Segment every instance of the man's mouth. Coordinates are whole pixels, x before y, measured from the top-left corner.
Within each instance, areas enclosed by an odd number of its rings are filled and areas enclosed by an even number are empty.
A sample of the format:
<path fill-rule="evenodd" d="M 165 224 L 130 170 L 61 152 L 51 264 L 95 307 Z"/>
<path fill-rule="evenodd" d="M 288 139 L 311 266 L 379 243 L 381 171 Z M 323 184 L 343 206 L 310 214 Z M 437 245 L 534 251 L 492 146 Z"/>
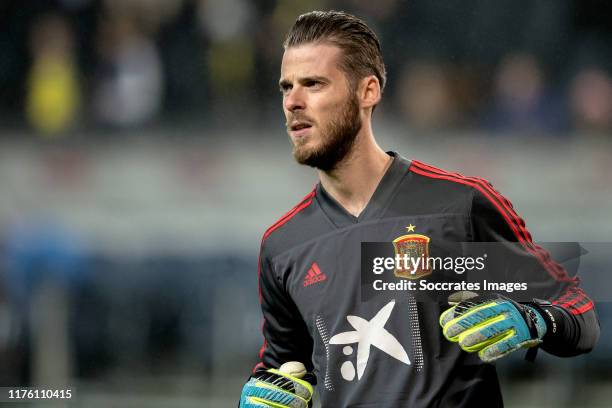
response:
<path fill-rule="evenodd" d="M 299 138 L 305 136 L 310 132 L 309 130 L 312 126 L 310 123 L 301 121 L 293 121 L 290 125 L 289 129 L 290 131 L 291 136 Z"/>
<path fill-rule="evenodd" d="M 306 122 L 295 121 L 293 121 L 290 127 L 291 131 L 298 131 L 303 129 L 310 128 L 312 125 Z"/>

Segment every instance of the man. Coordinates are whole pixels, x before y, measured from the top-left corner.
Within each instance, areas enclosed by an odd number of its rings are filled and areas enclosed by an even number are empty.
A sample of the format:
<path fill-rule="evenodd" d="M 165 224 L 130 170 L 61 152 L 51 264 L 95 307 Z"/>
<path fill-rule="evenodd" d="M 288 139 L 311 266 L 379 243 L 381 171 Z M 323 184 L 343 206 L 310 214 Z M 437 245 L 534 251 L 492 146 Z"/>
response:
<path fill-rule="evenodd" d="M 323 407 L 358 407 L 501 406 L 502 401 L 495 369 L 491 362 L 520 348 L 539 347 L 555 355 L 570 356 L 590 351 L 597 340 L 599 329 L 592 302 L 577 286 L 577 280 L 550 259 L 546 252 L 534 244 L 523 223 L 507 201 L 485 180 L 449 173 L 417 161 L 409 161 L 392 152 L 386 153 L 376 144 L 370 119 L 385 86 L 385 70 L 378 38 L 360 19 L 342 12 L 312 12 L 299 16 L 285 40 L 280 82 L 287 128 L 296 162 L 317 168 L 320 180 L 315 189 L 264 233 L 259 260 L 259 294 L 263 315 L 264 342 L 259 355 L 261 360 L 242 392 L 240 407 L 308 407 L 315 377 L 318 382 Z M 542 265 L 544 274 L 535 278 L 545 286 L 548 300 L 518 303 L 500 295 L 460 298 L 454 307 L 445 302 L 417 302 L 409 295 L 384 301 L 361 299 L 360 251 L 362 242 L 390 242 L 406 233 L 406 229 L 432 241 L 517 242 L 533 262 Z M 288 362 L 302 362 L 311 376 L 278 368 Z"/>

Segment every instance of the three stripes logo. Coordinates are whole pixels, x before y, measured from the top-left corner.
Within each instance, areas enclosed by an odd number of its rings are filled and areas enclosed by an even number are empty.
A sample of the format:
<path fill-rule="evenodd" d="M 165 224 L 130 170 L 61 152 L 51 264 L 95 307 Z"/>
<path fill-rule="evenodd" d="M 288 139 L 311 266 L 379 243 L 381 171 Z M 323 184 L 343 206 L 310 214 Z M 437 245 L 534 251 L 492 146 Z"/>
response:
<path fill-rule="evenodd" d="M 322 272 L 316 262 L 311 265 L 305 277 L 303 282 L 303 286 L 306 287 L 319 282 L 323 281 L 327 279 L 326 275 Z"/>

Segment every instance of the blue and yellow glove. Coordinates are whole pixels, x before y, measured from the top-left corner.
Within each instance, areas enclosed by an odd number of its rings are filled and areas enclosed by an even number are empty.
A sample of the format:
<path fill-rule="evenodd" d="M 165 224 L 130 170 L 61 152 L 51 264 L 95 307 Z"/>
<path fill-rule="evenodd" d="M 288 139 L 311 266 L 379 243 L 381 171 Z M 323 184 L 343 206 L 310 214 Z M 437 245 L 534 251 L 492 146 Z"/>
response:
<path fill-rule="evenodd" d="M 534 307 L 524 304 L 520 304 L 501 295 L 493 295 L 479 296 L 459 302 L 442 313 L 439 320 L 444 335 L 449 341 L 458 342 L 460 347 L 467 352 L 478 352 L 480 359 L 486 362 L 491 362 L 521 348 L 528 348 L 536 346 L 541 343 L 547 329 L 546 323 L 541 315 Z"/>
<path fill-rule="evenodd" d="M 243 388 L 239 406 L 241 408 L 260 408 L 264 407 L 283 408 L 305 408 L 309 407 L 313 392 L 313 387 L 308 381 L 288 374 L 276 369 L 270 369 L 258 372 L 252 375 Z"/>

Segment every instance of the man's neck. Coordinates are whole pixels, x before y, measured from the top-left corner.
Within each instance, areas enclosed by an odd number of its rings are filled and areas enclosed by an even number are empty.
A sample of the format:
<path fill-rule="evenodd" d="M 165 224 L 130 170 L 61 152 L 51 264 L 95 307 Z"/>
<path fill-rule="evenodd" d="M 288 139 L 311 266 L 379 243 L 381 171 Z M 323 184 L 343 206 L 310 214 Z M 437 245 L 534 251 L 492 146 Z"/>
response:
<path fill-rule="evenodd" d="M 351 151 L 334 170 L 327 172 L 319 171 L 319 178 L 324 189 L 329 194 L 348 212 L 355 216 L 359 215 L 366 207 L 381 180 L 392 161 L 392 157 L 385 153 L 376 143 L 372 135 L 363 134 L 358 136 Z"/>

